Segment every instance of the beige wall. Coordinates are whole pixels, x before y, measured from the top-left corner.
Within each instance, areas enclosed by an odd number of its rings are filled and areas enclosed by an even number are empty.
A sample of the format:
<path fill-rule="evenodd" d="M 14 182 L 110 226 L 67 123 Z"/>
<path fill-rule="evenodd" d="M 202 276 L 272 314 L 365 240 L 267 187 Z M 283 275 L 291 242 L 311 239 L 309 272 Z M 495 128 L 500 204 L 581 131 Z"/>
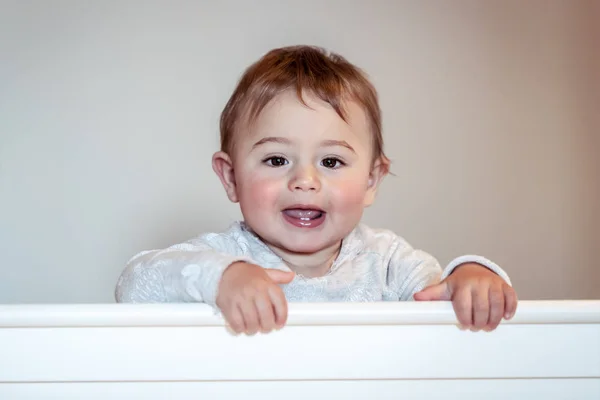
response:
<path fill-rule="evenodd" d="M 385 180 L 378 202 L 364 217 L 369 224 L 393 229 L 415 245 L 436 255 L 443 264 L 460 253 L 481 253 L 499 262 L 511 275 L 522 299 L 600 298 L 600 266 L 595 255 L 600 248 L 600 43 L 600 8 L 597 1 L 507 1 L 499 2 L 320 1 L 154 2 L 1 1 L 0 40 L 0 302 L 110 302 L 117 277 L 129 257 L 139 250 L 172 244 L 209 229 L 222 229 L 240 213 L 228 202 L 210 167 L 210 156 L 217 147 L 219 113 L 242 70 L 271 47 L 300 43 L 318 44 L 339 52 L 369 71 L 381 94 L 387 152 L 394 161 L 394 175 Z"/>

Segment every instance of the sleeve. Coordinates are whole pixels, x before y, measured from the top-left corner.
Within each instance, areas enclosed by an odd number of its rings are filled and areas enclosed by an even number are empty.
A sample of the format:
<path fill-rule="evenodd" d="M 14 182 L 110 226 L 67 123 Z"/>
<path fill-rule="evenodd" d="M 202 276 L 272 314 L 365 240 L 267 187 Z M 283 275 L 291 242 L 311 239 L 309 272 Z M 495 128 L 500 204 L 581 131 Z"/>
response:
<path fill-rule="evenodd" d="M 510 280 L 506 272 L 493 262 L 483 257 L 475 255 L 465 255 L 454 259 L 443 269 L 435 258 L 431 255 L 421 250 L 414 249 L 407 243 L 401 240 L 395 247 L 394 245 L 388 266 L 387 277 L 387 284 L 390 290 L 396 294 L 399 300 L 406 301 L 412 301 L 414 294 L 431 285 L 439 283 L 446 278 L 459 266 L 465 263 L 477 263 L 489 269 L 497 274 L 511 286 Z"/>
<path fill-rule="evenodd" d="M 116 301 L 120 303 L 155 303 L 178 302 L 202 302 L 215 307 L 218 286 L 224 270 L 233 263 L 239 261 L 254 263 L 252 259 L 242 254 L 240 248 L 234 238 L 220 234 L 211 234 L 202 236 L 187 242 L 171 246 L 167 249 L 144 251 L 136 255 L 128 262 L 117 283 L 115 293 Z"/>

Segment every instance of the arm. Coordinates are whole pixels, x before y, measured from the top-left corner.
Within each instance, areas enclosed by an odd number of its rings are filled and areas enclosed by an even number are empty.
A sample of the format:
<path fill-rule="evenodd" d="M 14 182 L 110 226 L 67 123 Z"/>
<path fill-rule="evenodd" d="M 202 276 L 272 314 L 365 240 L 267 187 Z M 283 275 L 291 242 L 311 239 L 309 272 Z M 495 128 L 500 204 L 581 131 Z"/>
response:
<path fill-rule="evenodd" d="M 240 248 L 233 237 L 222 234 L 209 234 L 165 249 L 145 251 L 134 256 L 127 264 L 118 281 L 115 292 L 116 301 L 120 303 L 193 302 L 203 302 L 215 307 L 218 284 L 224 271 L 228 266 L 237 261 L 242 261 L 253 263 L 251 259 L 241 254 Z"/>
<path fill-rule="evenodd" d="M 479 256 L 465 256 L 454 259 L 443 271 L 435 259 L 427 253 L 412 249 L 407 243 L 400 241 L 398 247 L 393 251 L 388 268 L 387 284 L 398 296 L 399 300 L 410 300 L 427 301 L 438 300 L 451 301 L 460 324 L 464 327 L 473 330 L 482 329 L 488 331 L 494 330 L 503 318 L 511 319 L 517 307 L 517 294 L 511 286 L 507 275 L 501 268 L 491 261 Z"/>
<path fill-rule="evenodd" d="M 115 295 L 117 302 L 147 303 L 154 302 L 204 302 L 223 314 L 229 326 L 237 333 L 244 332 L 252 335 L 258 331 L 266 332 L 284 325 L 287 319 L 287 303 L 283 292 L 278 285 L 290 282 L 294 276 L 293 272 L 261 268 L 244 254 L 245 245 L 239 244 L 232 236 L 209 234 L 188 242 L 172 246 L 163 250 L 145 251 L 133 257 L 128 263 L 117 284 Z"/>
<path fill-rule="evenodd" d="M 497 265 L 491 261 L 483 257 L 474 255 L 466 255 L 453 259 L 443 270 L 437 260 L 431 255 L 421 250 L 415 249 L 403 239 L 399 238 L 392 246 L 392 252 L 388 266 L 387 279 L 387 285 L 398 295 L 398 299 L 403 301 L 410 300 L 414 300 L 414 295 L 429 286 L 439 283 L 448 277 L 459 267 L 465 264 L 474 263 L 478 264 L 486 268 L 495 273 L 503 279 L 510 285 L 510 280 L 507 274 Z"/>

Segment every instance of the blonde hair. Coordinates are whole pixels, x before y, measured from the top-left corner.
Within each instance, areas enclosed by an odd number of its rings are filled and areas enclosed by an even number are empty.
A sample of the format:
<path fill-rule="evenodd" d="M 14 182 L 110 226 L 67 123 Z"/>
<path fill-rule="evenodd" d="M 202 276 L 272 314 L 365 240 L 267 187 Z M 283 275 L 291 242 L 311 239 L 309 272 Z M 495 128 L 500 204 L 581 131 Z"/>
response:
<path fill-rule="evenodd" d="M 376 90 L 362 71 L 338 54 L 328 53 L 322 48 L 302 45 L 279 48 L 270 51 L 247 69 L 242 76 L 221 115 L 220 128 L 221 150 L 231 155 L 233 150 L 234 132 L 239 121 L 247 115 L 250 122 L 254 121 L 269 102 L 280 93 L 291 89 L 295 90 L 300 101 L 306 105 L 301 93 L 311 93 L 329 104 L 343 120 L 347 122 L 347 115 L 343 106 L 344 100 L 350 99 L 358 103 L 366 114 L 372 132 L 373 142 L 373 162 L 379 160 L 388 165 L 389 161 L 383 152 L 381 113 Z"/>

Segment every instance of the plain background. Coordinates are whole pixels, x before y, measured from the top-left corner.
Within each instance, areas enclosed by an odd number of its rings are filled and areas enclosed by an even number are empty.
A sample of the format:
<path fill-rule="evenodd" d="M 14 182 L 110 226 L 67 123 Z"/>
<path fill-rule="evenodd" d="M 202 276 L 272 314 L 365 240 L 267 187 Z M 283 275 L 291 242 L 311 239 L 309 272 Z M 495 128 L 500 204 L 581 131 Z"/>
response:
<path fill-rule="evenodd" d="M 600 5 L 598 1 L 316 1 L 54 1 L 0 1 L 0 303 L 114 302 L 114 284 L 129 258 L 141 250 L 169 246 L 205 231 L 225 229 L 240 214 L 236 205 L 229 203 L 210 165 L 210 157 L 218 147 L 218 116 L 243 70 L 271 48 L 293 44 L 312 44 L 335 50 L 367 71 L 380 92 L 387 152 L 394 164 L 374 206 L 365 213 L 366 224 L 393 229 L 415 246 L 434 254 L 442 264 L 463 253 L 479 253 L 496 261 L 510 273 L 521 299 L 563 299 L 600 298 L 600 123 Z"/>

